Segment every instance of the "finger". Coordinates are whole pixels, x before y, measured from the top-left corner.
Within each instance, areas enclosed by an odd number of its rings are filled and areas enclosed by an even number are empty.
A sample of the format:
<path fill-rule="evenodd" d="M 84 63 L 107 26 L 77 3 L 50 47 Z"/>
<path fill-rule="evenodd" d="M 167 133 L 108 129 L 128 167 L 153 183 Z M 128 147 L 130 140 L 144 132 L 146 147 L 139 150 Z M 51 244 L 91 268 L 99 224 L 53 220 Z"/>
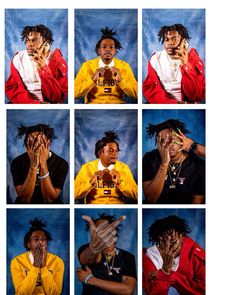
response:
<path fill-rule="evenodd" d="M 87 222 L 88 222 L 90 230 L 90 232 L 94 232 L 96 229 L 96 227 L 93 220 L 90 216 L 87 215 L 83 215 L 82 218 L 83 219 Z"/>
<path fill-rule="evenodd" d="M 91 270 L 87 264 L 85 267 L 85 268 L 87 271 L 91 271 Z"/>
<path fill-rule="evenodd" d="M 125 217 L 127 216 L 123 215 L 121 216 L 107 227 L 106 230 L 107 231 L 112 231 L 114 229 L 122 222 L 127 218 Z"/>

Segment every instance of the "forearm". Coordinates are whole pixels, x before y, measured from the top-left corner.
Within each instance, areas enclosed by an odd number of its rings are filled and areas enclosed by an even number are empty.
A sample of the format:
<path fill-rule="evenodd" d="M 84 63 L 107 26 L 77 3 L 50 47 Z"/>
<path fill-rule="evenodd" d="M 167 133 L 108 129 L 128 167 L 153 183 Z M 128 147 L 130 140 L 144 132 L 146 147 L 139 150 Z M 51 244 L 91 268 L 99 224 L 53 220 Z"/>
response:
<path fill-rule="evenodd" d="M 46 295 L 59 295 L 62 293 L 63 279 L 64 270 L 64 266 L 60 265 L 62 266 L 58 267 L 57 271 L 52 273 L 49 271 L 47 267 L 42 268 L 41 271 L 41 275 L 43 287 Z"/>
<path fill-rule="evenodd" d="M 25 276 L 22 274 L 22 270 L 17 268 L 13 266 L 11 266 L 11 271 L 12 279 L 15 290 L 15 295 L 29 294 L 33 294 L 36 284 L 38 275 L 39 273 L 39 269 L 37 268 L 32 268 L 28 273 L 27 271 L 27 276 Z"/>
<path fill-rule="evenodd" d="M 82 67 L 76 76 L 74 83 L 74 97 L 77 98 L 84 97 L 96 84 L 92 79 L 94 73 L 90 73 L 87 68 L 85 70 L 83 65 Z"/>
<path fill-rule="evenodd" d="M 40 181 L 41 191 L 45 202 L 48 203 L 52 203 L 58 196 L 60 192 L 60 190 L 54 187 L 51 181 L 50 174 L 47 173 L 49 173 L 47 164 L 45 163 L 44 165 L 40 165 L 40 177 L 44 177 L 44 178 L 41 178 Z M 49 175 L 45 177 L 43 176 L 47 175 L 47 174 Z"/>
<path fill-rule="evenodd" d="M 37 175 L 37 168 L 32 168 L 30 167 L 26 178 L 23 184 L 18 186 L 16 186 L 16 191 L 19 198 L 22 202 L 26 203 L 30 203 L 35 187 Z"/>
<path fill-rule="evenodd" d="M 97 254 L 93 252 L 89 245 L 88 246 L 81 254 L 80 253 L 79 260 L 82 265 L 89 265 L 98 263 L 101 258 L 101 253 L 99 253 Z"/>
<path fill-rule="evenodd" d="M 156 175 L 155 176 L 152 181 L 143 182 L 143 187 L 145 198 L 146 198 L 148 202 L 152 203 L 156 203 L 156 202 L 159 198 L 161 194 L 165 183 L 165 179 L 167 174 L 168 168 L 168 163 L 161 163 Z"/>
<path fill-rule="evenodd" d="M 137 200 L 138 190 L 137 185 L 133 178 L 134 177 L 126 179 L 126 181 L 122 182 L 121 183 L 121 184 L 117 186 L 117 187 L 124 196 L 130 199 Z"/>
<path fill-rule="evenodd" d="M 123 91 L 124 91 L 127 96 L 137 98 L 138 96 L 138 89 L 137 82 L 133 74 L 131 76 L 131 74 L 128 76 L 124 76 L 119 84 L 119 85 Z"/>
<path fill-rule="evenodd" d="M 194 152 L 195 154 L 203 158 L 205 158 L 205 146 L 201 145 L 202 144 L 197 144 L 197 147 L 195 151 Z"/>
<path fill-rule="evenodd" d="M 67 95 L 68 82 L 67 81 L 67 75 L 63 76 L 57 75 L 59 76 L 54 77 L 49 67 L 50 66 L 44 66 L 43 68 L 39 69 L 39 73 L 41 80 L 42 86 L 42 91 L 45 98 L 49 101 L 53 103 L 62 103 Z"/>
<path fill-rule="evenodd" d="M 93 188 L 93 185 L 91 185 L 90 180 L 92 177 L 93 176 L 88 174 L 86 169 L 82 166 L 81 170 L 78 173 L 74 182 L 74 192 L 75 200 L 78 199 L 82 199 L 86 197 Z"/>
<path fill-rule="evenodd" d="M 128 282 L 130 283 L 122 282 L 117 282 L 105 280 L 100 279 L 95 277 L 91 277 L 88 281 L 88 284 L 97 287 L 113 294 L 122 295 L 132 295 L 134 291 L 135 285 L 135 284 Z M 133 280 L 137 281 L 134 279 L 133 279 Z"/>
<path fill-rule="evenodd" d="M 203 204 L 204 202 L 204 196 L 202 195 L 193 195 L 192 200 L 192 204 Z"/>

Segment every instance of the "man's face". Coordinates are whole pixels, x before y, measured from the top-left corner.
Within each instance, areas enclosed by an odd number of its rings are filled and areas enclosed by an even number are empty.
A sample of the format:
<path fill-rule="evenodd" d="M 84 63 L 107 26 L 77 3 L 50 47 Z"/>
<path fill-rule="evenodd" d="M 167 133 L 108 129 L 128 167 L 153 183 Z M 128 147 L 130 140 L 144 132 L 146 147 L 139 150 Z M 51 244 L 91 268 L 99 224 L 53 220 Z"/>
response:
<path fill-rule="evenodd" d="M 183 245 L 183 235 L 179 233 L 173 229 L 164 233 L 160 238 L 159 242 L 159 246 L 162 250 L 162 248 L 167 246 L 167 243 L 171 244 L 170 245 L 170 250 L 172 246 L 178 248 L 177 252 L 175 252 L 175 256 L 173 257 L 176 257 L 181 254 L 180 253 Z"/>
<path fill-rule="evenodd" d="M 46 236 L 43 230 L 37 230 L 33 232 L 30 238 L 28 244 L 27 242 L 27 246 L 32 253 L 36 253 L 38 249 L 38 247 L 42 246 L 46 246 L 47 248 L 47 241 Z"/>
<path fill-rule="evenodd" d="M 105 64 L 109 64 L 111 62 L 117 51 L 115 47 L 115 43 L 114 40 L 110 39 L 103 39 L 100 44 L 100 47 L 98 49 L 98 53 L 102 60 Z"/>
<path fill-rule="evenodd" d="M 181 35 L 176 31 L 168 31 L 164 38 L 164 47 L 167 52 L 169 56 L 175 55 L 175 50 L 179 45 L 182 39 Z"/>
<path fill-rule="evenodd" d="M 41 33 L 37 32 L 30 32 L 27 36 L 25 41 L 26 47 L 27 52 L 29 56 L 32 56 L 35 50 L 39 49 L 45 41 L 41 35 Z"/>
<path fill-rule="evenodd" d="M 101 151 L 99 153 L 99 158 L 104 166 L 107 167 L 112 164 L 115 164 L 117 160 L 118 154 L 118 147 L 116 143 L 114 142 L 109 142 L 111 143 L 107 143 L 105 147 L 103 147 Z"/>
<path fill-rule="evenodd" d="M 165 142 L 165 140 L 167 140 L 167 144 L 171 144 L 169 146 L 169 153 L 171 158 L 173 158 L 179 153 L 178 150 L 179 150 L 181 146 L 178 144 L 179 140 L 180 139 L 176 136 L 174 131 L 170 129 L 165 129 L 161 131 L 159 131 L 161 132 L 157 135 L 160 136 L 161 144 Z"/>
<path fill-rule="evenodd" d="M 45 142 L 47 142 L 48 145 L 50 145 L 50 140 L 48 140 L 46 136 L 42 132 L 38 131 L 37 131 L 30 133 L 28 137 L 28 144 L 27 149 L 28 147 L 28 146 L 32 146 L 33 143 L 36 143 L 37 139 L 39 142 L 42 138 Z"/>

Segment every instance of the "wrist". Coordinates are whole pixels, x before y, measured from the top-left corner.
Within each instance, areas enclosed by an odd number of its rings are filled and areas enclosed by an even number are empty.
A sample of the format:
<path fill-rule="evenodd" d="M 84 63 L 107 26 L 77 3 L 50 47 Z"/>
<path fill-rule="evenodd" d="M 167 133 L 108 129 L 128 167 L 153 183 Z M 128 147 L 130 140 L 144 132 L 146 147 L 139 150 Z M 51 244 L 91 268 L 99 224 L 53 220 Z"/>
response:
<path fill-rule="evenodd" d="M 170 271 L 172 270 L 163 266 L 162 269 L 163 273 L 170 275 L 172 271 Z"/>
<path fill-rule="evenodd" d="M 93 274 L 89 274 L 85 277 L 84 282 L 85 284 L 89 284 L 89 280 L 93 277 L 95 276 Z"/>
<path fill-rule="evenodd" d="M 197 145 L 199 145 L 195 142 L 193 142 L 190 147 L 188 151 L 189 152 L 193 152 L 194 153 L 197 149 Z"/>

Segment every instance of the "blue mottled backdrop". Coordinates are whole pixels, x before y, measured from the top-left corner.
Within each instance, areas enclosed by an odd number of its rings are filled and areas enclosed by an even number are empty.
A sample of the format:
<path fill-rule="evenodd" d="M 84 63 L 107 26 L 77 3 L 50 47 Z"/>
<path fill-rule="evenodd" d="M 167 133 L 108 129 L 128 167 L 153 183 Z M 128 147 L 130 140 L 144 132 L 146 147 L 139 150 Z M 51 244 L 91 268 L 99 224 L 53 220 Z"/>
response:
<path fill-rule="evenodd" d="M 82 215 L 88 215 L 96 219 L 99 217 L 99 214 L 104 213 L 111 215 L 115 215 L 117 218 L 122 215 L 126 215 L 126 220 L 122 222 L 120 227 L 119 236 L 117 243 L 117 247 L 125 250 L 133 254 L 136 258 L 136 263 L 137 271 L 138 273 L 137 248 L 137 209 L 100 209 L 75 209 L 75 254 L 74 252 L 75 258 L 75 271 L 80 265 L 77 256 L 77 252 L 80 246 L 89 242 L 90 240 L 90 234 L 85 229 L 86 222 L 82 219 Z M 81 294 L 82 288 L 82 283 L 75 278 L 75 294 Z M 140 287 L 142 282 L 139 282 Z M 138 294 L 135 291 L 134 295 Z"/>
<path fill-rule="evenodd" d="M 54 42 L 52 46 L 52 50 L 56 48 L 60 49 L 66 61 L 68 61 L 68 13 L 67 9 L 6 9 L 5 12 L 5 81 L 8 77 L 10 72 L 10 62 L 16 52 L 25 49 L 24 41 L 21 41 L 21 34 L 23 27 L 35 25 L 42 24 L 46 26 L 52 31 L 53 35 Z"/>
<path fill-rule="evenodd" d="M 163 45 L 159 42 L 157 36 L 159 31 L 162 26 L 167 25 L 171 25 L 176 23 L 180 23 L 184 25 L 188 30 L 189 34 L 191 37 L 190 46 L 196 49 L 199 55 L 205 64 L 205 9 L 143 9 L 142 13 L 143 17 L 142 18 L 143 24 L 142 29 L 143 35 L 143 39 L 142 64 L 143 62 L 142 71 L 142 81 L 144 80 L 147 74 L 147 67 L 148 61 L 151 56 L 155 51 L 163 49 Z M 147 101 L 143 96 L 143 102 Z"/>
<path fill-rule="evenodd" d="M 16 198 L 16 194 L 11 173 L 10 168 L 11 161 L 16 157 L 25 152 L 25 147 L 23 147 L 23 143 L 24 137 L 17 140 L 16 136 L 18 132 L 17 129 L 21 124 L 25 126 L 29 126 L 39 124 L 49 124 L 54 130 L 57 137 L 51 144 L 51 150 L 63 158 L 69 163 L 69 110 L 48 110 L 43 109 L 39 110 L 7 110 L 7 203 L 14 203 Z M 69 203 L 69 170 L 68 172 L 61 196 L 64 203 Z"/>
<path fill-rule="evenodd" d="M 74 173 L 75 177 L 83 164 L 96 159 L 94 152 L 96 142 L 102 138 L 106 130 L 111 130 L 113 129 L 118 132 L 120 140 L 119 141 L 120 151 L 118 156 L 118 160 L 125 162 L 131 170 L 137 183 L 137 110 L 75 110 L 75 158 Z"/>
<path fill-rule="evenodd" d="M 205 143 L 205 110 L 170 110 L 164 109 L 166 110 L 143 110 L 143 156 L 147 152 L 152 150 L 156 148 L 155 143 L 155 138 L 147 139 L 146 136 L 146 128 L 149 123 L 154 124 L 158 124 L 169 119 L 178 119 L 185 123 L 185 127 L 191 132 L 186 135 L 195 141 L 204 145 Z"/>
<path fill-rule="evenodd" d="M 129 63 L 137 80 L 137 9 L 75 9 L 75 66 L 74 70 L 76 75 L 83 62 L 98 57 L 95 51 L 95 47 L 101 36 L 100 28 L 104 28 L 107 26 L 118 32 L 117 33 L 117 39 L 120 41 L 123 48 L 117 53 L 116 57 Z M 79 104 L 79 99 L 75 101 Z"/>
<path fill-rule="evenodd" d="M 53 253 L 57 255 L 63 259 L 65 267 L 64 278 L 63 284 L 64 286 L 62 295 L 66 295 L 70 294 L 69 289 L 70 280 L 69 259 L 69 227 L 69 209 L 7 209 L 7 294 L 15 294 L 14 289 L 11 278 L 10 269 L 10 263 L 11 259 L 20 254 L 26 251 L 23 245 L 24 240 L 24 236 L 30 227 L 28 221 L 36 217 L 43 218 L 47 223 L 47 229 L 52 235 L 53 240 L 49 244 L 48 248 L 49 252 Z"/>
<path fill-rule="evenodd" d="M 155 220 L 164 218 L 170 215 L 176 215 L 181 218 L 185 219 L 186 222 L 189 226 L 191 230 L 190 237 L 198 243 L 201 247 L 205 249 L 205 209 L 143 209 L 143 218 L 142 222 L 143 228 L 143 237 L 142 235 L 143 243 L 143 247 L 147 248 L 153 245 L 149 241 L 147 230 Z M 174 289 L 172 287 L 168 295 L 176 295 L 180 294 Z"/>

